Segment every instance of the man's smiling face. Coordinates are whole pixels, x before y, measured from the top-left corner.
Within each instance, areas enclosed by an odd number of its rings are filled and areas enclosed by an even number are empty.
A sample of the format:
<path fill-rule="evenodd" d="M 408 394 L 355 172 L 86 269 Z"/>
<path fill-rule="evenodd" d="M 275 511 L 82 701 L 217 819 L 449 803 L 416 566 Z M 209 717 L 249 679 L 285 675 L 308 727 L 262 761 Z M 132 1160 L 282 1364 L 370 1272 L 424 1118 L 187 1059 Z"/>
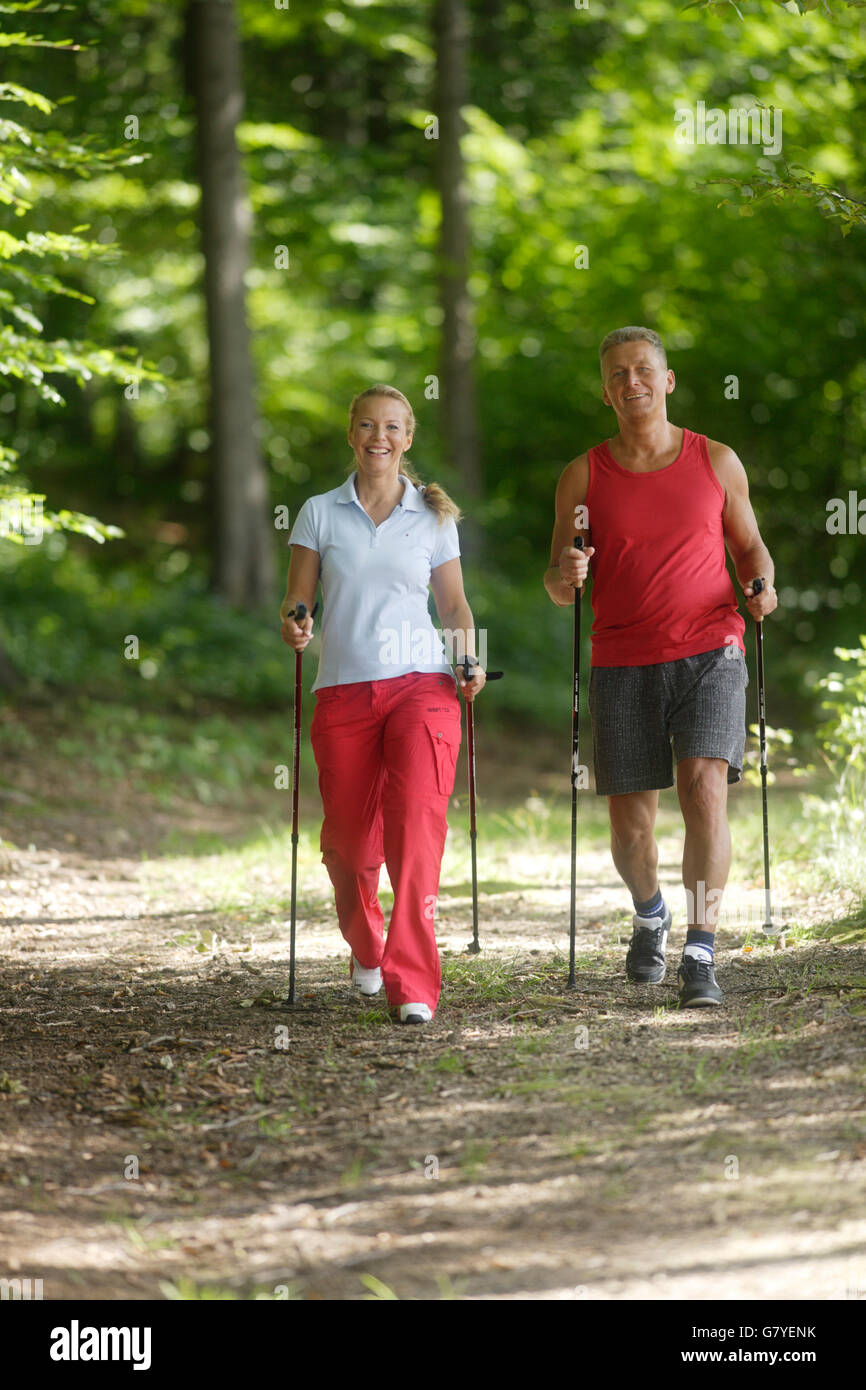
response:
<path fill-rule="evenodd" d="M 636 421 L 665 413 L 665 397 L 673 391 L 675 383 L 674 372 L 667 368 L 657 348 L 645 339 L 615 345 L 605 353 L 602 365 L 604 390 L 603 401 L 612 407 L 622 422 Z"/>

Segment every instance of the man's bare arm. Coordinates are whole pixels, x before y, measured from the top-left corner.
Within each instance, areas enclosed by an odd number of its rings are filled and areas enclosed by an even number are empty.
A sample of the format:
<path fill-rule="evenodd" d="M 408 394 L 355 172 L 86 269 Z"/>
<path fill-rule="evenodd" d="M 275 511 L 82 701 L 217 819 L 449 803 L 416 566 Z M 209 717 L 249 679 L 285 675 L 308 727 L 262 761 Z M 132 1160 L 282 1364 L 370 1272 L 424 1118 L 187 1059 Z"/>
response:
<path fill-rule="evenodd" d="M 759 620 L 775 609 L 778 602 L 774 585 L 774 563 L 760 533 L 749 496 L 748 479 L 742 463 L 734 451 L 727 446 L 716 441 L 708 440 L 709 456 L 716 475 L 725 492 L 723 523 L 725 541 L 747 601 L 747 606 L 753 617 Z M 754 596 L 750 582 L 759 575 L 765 579 L 765 588 L 760 595 Z"/>
<path fill-rule="evenodd" d="M 573 603 L 576 584 L 581 584 L 581 572 L 585 578 L 587 559 L 593 552 L 590 543 L 590 526 L 578 524 L 587 518 L 576 514 L 579 507 L 585 507 L 589 481 L 588 455 L 583 454 L 568 464 L 561 474 L 557 487 L 555 521 L 551 545 L 550 564 L 544 575 L 544 585 L 553 602 L 559 606 L 568 606 Z M 583 555 L 573 547 L 574 538 L 581 535 L 587 548 Z"/>

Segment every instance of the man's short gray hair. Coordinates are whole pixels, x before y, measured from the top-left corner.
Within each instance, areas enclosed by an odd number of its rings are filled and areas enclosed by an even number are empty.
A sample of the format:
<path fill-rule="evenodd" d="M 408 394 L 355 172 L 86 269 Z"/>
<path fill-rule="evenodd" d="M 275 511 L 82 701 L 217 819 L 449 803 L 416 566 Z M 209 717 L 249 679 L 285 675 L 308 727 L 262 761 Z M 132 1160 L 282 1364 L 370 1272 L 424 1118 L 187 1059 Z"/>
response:
<path fill-rule="evenodd" d="M 638 326 L 626 326 L 608 333 L 601 343 L 599 351 L 599 358 L 603 374 L 603 359 L 606 352 L 610 349 L 626 342 L 647 341 L 655 348 L 659 355 L 665 368 L 667 367 L 667 357 L 663 343 L 659 335 L 653 330 Z"/>

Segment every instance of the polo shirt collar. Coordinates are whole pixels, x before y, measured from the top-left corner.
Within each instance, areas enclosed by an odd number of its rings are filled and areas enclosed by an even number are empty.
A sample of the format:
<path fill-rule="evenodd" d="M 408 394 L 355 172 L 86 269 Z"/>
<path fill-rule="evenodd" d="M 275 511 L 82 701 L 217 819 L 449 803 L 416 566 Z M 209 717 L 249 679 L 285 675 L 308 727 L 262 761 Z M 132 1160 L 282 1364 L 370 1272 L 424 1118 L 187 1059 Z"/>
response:
<path fill-rule="evenodd" d="M 425 506 L 422 493 L 406 476 L 401 474 L 399 476 L 403 479 L 405 484 L 403 497 L 400 505 L 406 510 L 417 511 L 423 511 Z"/>
<path fill-rule="evenodd" d="M 397 505 L 408 511 L 421 511 L 425 506 L 421 492 L 404 474 L 398 474 L 404 484 L 404 489 L 402 499 Z M 336 499 L 338 503 L 348 503 L 357 502 L 360 506 L 355 481 L 356 473 L 352 472 L 338 491 Z"/>

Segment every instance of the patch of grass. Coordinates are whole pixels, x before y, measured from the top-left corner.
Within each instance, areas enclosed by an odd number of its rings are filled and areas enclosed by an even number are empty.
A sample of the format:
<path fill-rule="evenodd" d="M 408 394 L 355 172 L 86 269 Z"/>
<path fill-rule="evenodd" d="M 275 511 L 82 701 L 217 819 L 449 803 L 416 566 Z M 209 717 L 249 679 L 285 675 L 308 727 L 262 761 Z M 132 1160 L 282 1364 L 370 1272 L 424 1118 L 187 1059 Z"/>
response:
<path fill-rule="evenodd" d="M 866 942 L 866 900 L 844 918 L 839 920 L 821 924 L 811 929 L 811 936 L 830 939 L 841 944 L 850 944 L 862 942 Z"/>
<path fill-rule="evenodd" d="M 517 1065 L 525 1064 L 527 1058 L 537 1056 L 547 1051 L 550 1045 L 548 1038 L 532 1038 L 526 1037 L 515 1040 L 509 1049 L 512 1062 Z"/>
<path fill-rule="evenodd" d="M 734 1056 L 737 1071 L 745 1073 L 756 1060 L 765 1060 L 769 1058 L 777 1060 L 794 1045 L 794 1040 L 772 1035 L 772 1025 L 768 1025 L 767 1033 L 756 1035 L 748 1042 L 736 1049 Z"/>
<path fill-rule="evenodd" d="M 537 1073 L 534 1077 L 521 1080 L 510 1080 L 500 1083 L 496 1090 L 496 1095 L 505 1098 L 524 1095 L 544 1094 L 554 1090 L 564 1091 L 564 1084 L 562 1076 L 559 1072 L 548 1071 Z"/>
<path fill-rule="evenodd" d="M 518 963 L 517 959 L 488 959 L 479 956 L 446 959 L 443 963 L 443 982 L 448 985 L 449 1003 L 457 1005 L 477 1000 L 490 1001 L 513 997 L 515 990 L 515 974 Z"/>
<path fill-rule="evenodd" d="M 171 1301 L 237 1301 L 240 1295 L 226 1287 L 199 1285 L 189 1276 L 179 1276 L 175 1281 L 159 1281 L 160 1291 L 165 1299 Z"/>
<path fill-rule="evenodd" d="M 532 795 L 521 803 L 504 811 L 493 811 L 479 814 L 477 823 L 479 838 L 490 842 L 503 841 L 524 845 L 559 844 L 568 836 L 570 829 L 570 803 L 564 794 L 561 799 L 547 798 Z M 609 834 L 607 808 L 591 797 L 585 796 L 580 800 L 581 832 L 585 839 L 601 839 Z M 565 784 L 569 783 L 566 770 Z"/>
<path fill-rule="evenodd" d="M 360 1275 L 360 1282 L 369 1291 L 361 1296 L 362 1301 L 402 1301 L 400 1295 L 391 1287 L 372 1274 Z M 466 1285 L 465 1279 L 453 1281 L 448 1274 L 436 1274 L 435 1281 L 440 1299 L 444 1301 L 460 1300 L 464 1297 Z"/>
<path fill-rule="evenodd" d="M 710 1057 L 701 1057 L 698 1062 L 695 1069 L 693 1080 L 685 1085 L 683 1089 L 686 1094 L 701 1096 L 719 1089 L 720 1081 L 731 1069 L 734 1064 L 734 1057 L 724 1060 L 720 1065 L 715 1065 L 717 1059 Z"/>
<path fill-rule="evenodd" d="M 562 1069 L 540 1071 L 535 1077 L 505 1083 L 496 1093 L 504 1096 L 543 1095 L 554 1093 L 553 1100 L 582 1110 L 598 1114 L 610 1110 L 613 1114 L 622 1109 L 629 1111 L 638 1108 L 645 1109 L 651 1098 L 664 1088 L 620 1082 L 590 1085 L 575 1083 L 573 1072 Z"/>
<path fill-rule="evenodd" d="M 655 1117 L 653 1113 L 648 1113 L 636 1120 L 631 1126 L 631 1134 L 636 1137 L 651 1125 Z"/>
<path fill-rule="evenodd" d="M 614 1203 L 618 1205 L 625 1201 L 633 1190 L 633 1185 L 627 1176 L 615 1174 L 606 1178 L 602 1185 L 600 1195 L 603 1201 Z"/>
<path fill-rule="evenodd" d="M 293 1120 L 287 1113 L 273 1116 L 261 1116 L 257 1122 L 258 1133 L 264 1137 L 281 1140 L 289 1137 L 293 1129 Z"/>
<path fill-rule="evenodd" d="M 298 1087 L 292 1090 L 288 1098 L 288 1111 L 295 1111 L 301 1114 L 314 1114 L 322 1094 L 314 1089 L 312 1084 L 308 1087 Z"/>
<path fill-rule="evenodd" d="M 391 1016 L 388 1008 L 380 1006 L 373 1008 L 365 1008 L 353 1022 L 353 1027 L 360 1029 L 369 1029 L 387 1026 L 391 1026 Z"/>
<path fill-rule="evenodd" d="M 459 1300 L 463 1298 L 466 1287 L 466 1281 L 459 1279 L 454 1283 L 449 1275 L 436 1275 L 436 1283 L 441 1299 L 445 1301 Z"/>
<path fill-rule="evenodd" d="M 463 1073 L 466 1069 L 466 1063 L 465 1059 L 455 1052 L 446 1052 L 438 1057 L 432 1064 L 433 1070 L 449 1073 Z"/>
<path fill-rule="evenodd" d="M 288 1283 L 275 1286 L 272 1290 L 260 1289 L 253 1292 L 249 1297 L 254 1301 L 298 1301 L 303 1300 L 303 1286 L 298 1282 L 293 1281 Z"/>
<path fill-rule="evenodd" d="M 566 973 L 564 963 L 558 955 L 552 960 L 528 961 L 524 955 L 486 957 L 482 956 L 456 956 L 443 958 L 443 981 L 448 990 L 448 1002 L 459 1007 L 478 1002 L 491 1003 L 506 1002 L 513 1006 L 514 1013 L 532 1003 L 548 1004 L 551 1008 L 562 1006 L 562 996 L 538 992 L 538 987 L 555 982 L 562 983 Z"/>
<path fill-rule="evenodd" d="M 397 1293 L 382 1281 L 370 1274 L 360 1275 L 360 1282 L 369 1291 L 361 1296 L 363 1301 L 400 1301 Z"/>
<path fill-rule="evenodd" d="M 81 698 L 75 709 L 75 719 L 57 735 L 56 749 L 64 758 L 86 764 L 89 770 L 109 780 L 130 779 L 159 798 L 176 798 L 179 784 L 186 795 L 206 805 L 226 803 L 252 783 L 280 794 L 274 786 L 274 767 L 291 761 L 283 720 L 278 716 L 242 720 L 220 713 L 205 714 L 191 725 L 189 717 L 123 703 Z"/>
<path fill-rule="evenodd" d="M 348 1189 L 358 1187 L 364 1180 L 371 1161 L 370 1157 L 355 1156 L 341 1174 L 339 1180 L 341 1186 Z"/>
<path fill-rule="evenodd" d="M 260 1286 L 245 1296 L 226 1286 L 199 1284 L 189 1276 L 182 1275 L 172 1281 L 160 1281 L 159 1287 L 165 1299 L 172 1301 L 239 1301 L 243 1299 L 254 1301 L 297 1301 L 303 1299 L 302 1286 L 296 1282 L 278 1285 L 269 1289 Z"/>
<path fill-rule="evenodd" d="M 471 1181 L 476 1179 L 489 1158 L 493 1148 L 492 1144 L 486 1141 L 472 1140 L 466 1144 L 459 1160 L 460 1169 L 465 1178 Z"/>
<path fill-rule="evenodd" d="M 160 1250 L 169 1250 L 177 1248 L 178 1242 L 173 1236 L 147 1235 L 147 1223 L 138 1222 L 129 1218 L 122 1218 L 119 1223 L 133 1248 L 142 1253 L 150 1253 Z"/>
<path fill-rule="evenodd" d="M 213 1102 L 205 1100 L 192 1103 L 189 1107 L 179 1112 L 171 1108 L 174 1103 L 162 1097 L 147 1100 L 142 1107 L 142 1123 L 152 1124 L 160 1136 L 167 1137 L 180 1128 L 199 1125 L 211 1117 Z"/>
<path fill-rule="evenodd" d="M 561 1157 L 570 1160 L 576 1160 L 591 1157 L 597 1157 L 608 1152 L 610 1148 L 609 1141 L 593 1139 L 571 1135 L 564 1138 L 560 1141 L 558 1148 Z"/>

